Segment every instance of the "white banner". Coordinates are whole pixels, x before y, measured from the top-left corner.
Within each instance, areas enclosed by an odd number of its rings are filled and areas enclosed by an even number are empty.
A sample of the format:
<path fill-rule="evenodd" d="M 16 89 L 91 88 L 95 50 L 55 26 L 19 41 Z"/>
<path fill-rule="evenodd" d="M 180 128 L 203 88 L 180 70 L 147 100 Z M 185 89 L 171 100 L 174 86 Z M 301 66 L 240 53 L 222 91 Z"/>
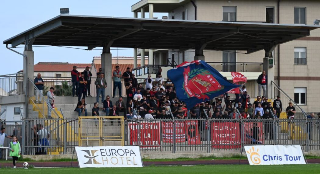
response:
<path fill-rule="evenodd" d="M 79 164 L 80 168 L 91 167 L 142 167 L 142 163 L 139 146 L 96 146 L 94 147 L 75 147 L 77 154 Z"/>
<path fill-rule="evenodd" d="M 244 147 L 247 155 L 248 160 L 251 166 L 252 165 L 269 165 L 290 164 L 306 164 L 300 145 L 258 145 L 256 146 L 246 146 Z"/>

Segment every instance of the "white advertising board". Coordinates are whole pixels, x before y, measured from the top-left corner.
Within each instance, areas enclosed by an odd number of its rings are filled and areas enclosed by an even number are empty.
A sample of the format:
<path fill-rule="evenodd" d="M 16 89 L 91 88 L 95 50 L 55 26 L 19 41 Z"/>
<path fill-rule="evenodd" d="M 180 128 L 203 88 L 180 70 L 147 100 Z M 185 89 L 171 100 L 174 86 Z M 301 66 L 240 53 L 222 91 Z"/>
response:
<path fill-rule="evenodd" d="M 93 167 L 142 167 L 142 163 L 139 146 L 95 146 L 93 147 L 75 147 L 78 159 L 79 165 L 80 168 Z"/>
<path fill-rule="evenodd" d="M 251 165 L 271 165 L 292 164 L 306 164 L 300 145 L 258 145 L 256 146 L 246 146 L 244 147 L 246 152 L 247 157 L 250 164 Z"/>

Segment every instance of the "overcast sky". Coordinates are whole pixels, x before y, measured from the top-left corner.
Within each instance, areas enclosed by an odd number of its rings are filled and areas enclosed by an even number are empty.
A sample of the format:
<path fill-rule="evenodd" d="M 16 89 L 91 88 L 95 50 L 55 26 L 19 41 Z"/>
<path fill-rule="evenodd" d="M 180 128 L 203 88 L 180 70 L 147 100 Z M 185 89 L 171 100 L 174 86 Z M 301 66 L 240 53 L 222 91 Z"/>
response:
<path fill-rule="evenodd" d="M 1 1 L 0 10 L 0 39 L 1 43 L 0 50 L 0 57 L 1 61 L 0 66 L 0 75 L 15 73 L 23 68 L 22 59 L 23 57 L 7 49 L 3 42 L 5 40 L 26 30 L 39 24 L 60 14 L 60 8 L 69 8 L 72 15 L 90 15 L 103 16 L 126 17 L 133 17 L 133 13 L 131 11 L 131 5 L 132 5 L 140 0 L 117 0 L 115 1 L 109 0 L 52 0 L 48 1 L 38 0 L 18 0 L 14 1 Z M 91 63 L 94 56 L 100 56 L 101 52 L 100 50 L 87 51 L 75 49 L 55 47 L 34 47 L 33 49 L 35 53 L 35 63 L 42 62 L 58 62 L 81 63 Z M 119 48 L 118 52 L 115 50 L 112 51 L 113 56 L 133 56 L 133 49 L 123 49 Z M 20 45 L 16 50 L 23 53 L 23 45 Z M 156 14 L 154 16 L 162 16 L 166 14 Z"/>

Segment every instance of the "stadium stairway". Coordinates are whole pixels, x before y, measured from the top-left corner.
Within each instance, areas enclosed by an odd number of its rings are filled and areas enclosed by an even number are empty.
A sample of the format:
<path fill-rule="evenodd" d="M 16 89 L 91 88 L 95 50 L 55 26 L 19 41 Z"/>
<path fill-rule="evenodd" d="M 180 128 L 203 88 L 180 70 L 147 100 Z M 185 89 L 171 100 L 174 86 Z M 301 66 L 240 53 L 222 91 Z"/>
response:
<path fill-rule="evenodd" d="M 65 123 L 67 124 L 67 142 L 64 142 L 64 121 L 64 117 L 57 107 L 55 107 L 53 112 L 52 110 L 51 113 L 51 117 L 54 119 L 60 119 L 58 120 L 53 122 L 46 120 L 45 122 L 45 126 L 49 128 L 50 128 L 51 136 L 51 143 L 57 145 L 57 147 L 48 149 L 48 153 L 52 155 L 58 155 L 63 152 L 63 143 L 67 143 L 72 141 L 70 137 L 73 137 L 73 139 L 78 139 L 77 136 L 77 131 L 73 130 L 69 122 Z M 35 97 L 30 97 L 29 100 L 29 104 L 31 104 L 32 109 L 31 118 L 39 118 L 41 119 L 48 118 L 47 113 L 48 115 L 48 106 L 45 104 L 36 104 L 35 101 Z M 55 134 L 59 131 L 59 135 Z M 46 98 L 44 98 L 44 101 L 46 101 Z M 58 143 L 57 142 L 63 142 L 61 143 L 56 144 Z"/>

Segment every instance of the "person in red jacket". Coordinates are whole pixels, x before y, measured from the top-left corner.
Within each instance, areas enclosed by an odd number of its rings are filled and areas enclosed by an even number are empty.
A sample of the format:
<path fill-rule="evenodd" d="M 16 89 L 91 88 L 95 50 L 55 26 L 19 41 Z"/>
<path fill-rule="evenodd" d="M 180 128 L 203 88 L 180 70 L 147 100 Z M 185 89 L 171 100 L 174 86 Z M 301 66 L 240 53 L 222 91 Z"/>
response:
<path fill-rule="evenodd" d="M 79 72 L 77 71 L 77 67 L 75 66 L 73 66 L 73 70 L 71 71 L 72 83 L 72 94 L 74 98 L 75 95 L 78 96 L 79 80 Z"/>

